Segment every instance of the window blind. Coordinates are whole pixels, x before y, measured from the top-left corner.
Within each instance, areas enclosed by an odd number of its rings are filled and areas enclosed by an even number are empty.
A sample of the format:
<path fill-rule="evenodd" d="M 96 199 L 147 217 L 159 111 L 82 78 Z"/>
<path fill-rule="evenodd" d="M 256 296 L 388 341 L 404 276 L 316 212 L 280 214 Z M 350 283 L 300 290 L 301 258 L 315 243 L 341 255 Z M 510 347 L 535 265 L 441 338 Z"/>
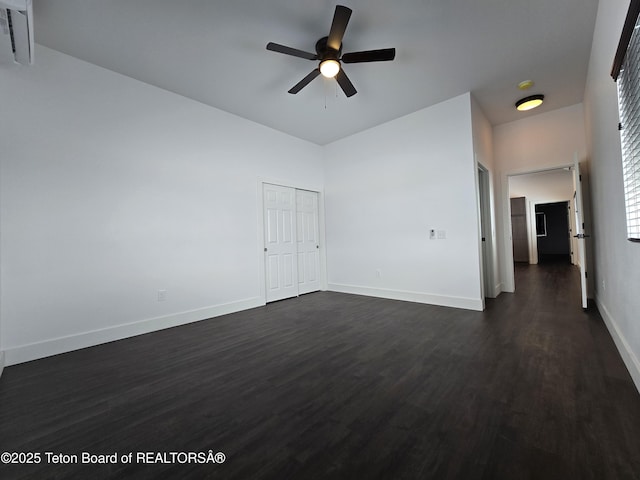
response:
<path fill-rule="evenodd" d="M 622 149 L 623 167 L 623 177 L 628 239 L 634 241 L 640 241 L 640 24 L 638 20 L 638 12 L 629 12 L 634 14 L 631 34 L 617 77 L 618 98 L 620 119 L 620 133 Z"/>

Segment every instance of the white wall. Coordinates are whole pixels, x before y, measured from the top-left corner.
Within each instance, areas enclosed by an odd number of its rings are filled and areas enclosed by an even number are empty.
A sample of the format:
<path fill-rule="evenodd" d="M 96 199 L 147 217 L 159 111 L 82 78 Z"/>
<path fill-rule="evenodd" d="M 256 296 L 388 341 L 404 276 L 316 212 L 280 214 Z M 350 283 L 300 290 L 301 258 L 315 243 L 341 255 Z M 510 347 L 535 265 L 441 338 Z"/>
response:
<path fill-rule="evenodd" d="M 610 0 L 600 2 L 594 35 L 585 96 L 585 113 L 589 146 L 589 159 L 594 223 L 595 269 L 595 297 L 598 307 L 637 386 L 640 391 L 640 314 L 640 244 L 626 241 L 626 226 L 623 190 L 622 164 L 619 133 L 617 129 L 618 117 L 616 85 L 610 76 L 611 67 L 630 0 Z"/>
<path fill-rule="evenodd" d="M 511 241 L 508 175 L 542 170 L 572 165 L 576 152 L 581 163 L 586 160 L 586 145 L 583 108 L 582 103 L 548 112 L 523 118 L 523 119 L 494 127 L 494 157 L 496 176 L 500 179 L 496 183 L 497 238 L 502 285 L 502 291 L 514 292 L 513 257 Z"/>
<path fill-rule="evenodd" d="M 1 348 L 7 352 L 7 365 L 181 323 L 192 321 L 262 304 L 258 216 L 258 178 L 267 178 L 321 190 L 323 183 L 322 148 L 212 108 L 42 47 L 38 47 L 36 64 L 30 68 L 4 67 L 0 71 L 0 92 L 4 92 L 0 111 L 2 251 Z M 158 302 L 158 290 L 166 290 L 166 301 Z"/>
<path fill-rule="evenodd" d="M 538 199 L 542 202 L 549 203 L 563 201 L 567 201 L 573 198 L 573 172 L 565 169 L 554 169 L 528 174 L 516 175 L 509 177 L 510 193 L 511 198 L 516 197 L 525 196 Z"/>
<path fill-rule="evenodd" d="M 475 309 L 482 309 L 479 263 L 476 178 L 471 119 L 471 99 L 468 93 L 444 102 L 349 137 L 326 146 L 325 192 L 326 224 L 329 290 L 339 291 Z M 429 240 L 430 228 L 445 231 L 446 239 Z"/>
<path fill-rule="evenodd" d="M 5 365 L 5 354 L 3 348 L 2 336 L 3 332 L 2 304 L 2 291 L 1 274 L 0 277 L 0 376 L 1 378 Z M 2 175 L 2 170 L 1 166 L 2 162 L 2 146 L 0 146 L 0 240 L 2 237 L 2 232 L 3 228 L 2 221 L 2 207 L 1 209 L 2 201 L 1 188 L 2 183 L 1 179 Z M 1 240 L 0 243 L 0 273 L 2 270 L 2 255 Z M 0 124 L 0 128 L 3 126 Z"/>

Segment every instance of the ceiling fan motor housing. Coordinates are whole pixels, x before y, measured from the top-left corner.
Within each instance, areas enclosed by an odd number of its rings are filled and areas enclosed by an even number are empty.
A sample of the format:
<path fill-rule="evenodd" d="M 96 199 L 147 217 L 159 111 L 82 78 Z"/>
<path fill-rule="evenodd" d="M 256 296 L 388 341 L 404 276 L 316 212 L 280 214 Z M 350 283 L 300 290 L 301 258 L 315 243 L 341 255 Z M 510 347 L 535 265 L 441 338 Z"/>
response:
<path fill-rule="evenodd" d="M 342 50 L 342 44 L 339 51 L 331 48 L 327 45 L 328 37 L 326 36 L 319 39 L 316 43 L 315 47 L 318 58 L 322 61 L 330 59 L 335 60 L 339 60 L 341 56 Z"/>

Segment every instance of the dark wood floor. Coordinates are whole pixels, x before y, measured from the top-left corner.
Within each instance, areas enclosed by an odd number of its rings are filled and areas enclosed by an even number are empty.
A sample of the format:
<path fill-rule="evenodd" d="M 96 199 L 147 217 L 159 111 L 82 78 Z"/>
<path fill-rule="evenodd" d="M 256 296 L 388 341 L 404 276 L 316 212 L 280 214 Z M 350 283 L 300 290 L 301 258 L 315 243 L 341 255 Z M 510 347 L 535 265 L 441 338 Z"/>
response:
<path fill-rule="evenodd" d="M 488 302 L 485 313 L 326 292 L 312 294 L 243 312 L 7 368 L 0 380 L 0 451 L 110 454 L 136 452 L 225 452 L 224 464 L 141 464 L 89 465 L 0 465 L 1 479 L 133 478 L 138 479 L 496 479 L 640 479 L 640 398 L 597 311 L 581 310 L 576 268 L 563 265 L 516 267 L 518 291 Z"/>

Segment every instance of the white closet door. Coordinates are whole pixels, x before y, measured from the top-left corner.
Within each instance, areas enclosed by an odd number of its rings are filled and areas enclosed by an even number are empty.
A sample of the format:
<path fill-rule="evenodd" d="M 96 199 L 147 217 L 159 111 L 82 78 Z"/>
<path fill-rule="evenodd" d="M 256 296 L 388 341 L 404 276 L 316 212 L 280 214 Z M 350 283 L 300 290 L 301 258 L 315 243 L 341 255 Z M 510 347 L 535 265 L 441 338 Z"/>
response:
<path fill-rule="evenodd" d="M 263 188 L 264 204 L 264 220 L 266 291 L 266 301 L 269 302 L 297 296 L 298 292 L 295 200 L 296 192 L 293 188 L 264 184 Z"/>
<path fill-rule="evenodd" d="M 297 257 L 298 275 L 298 293 L 302 294 L 320 290 L 319 247 L 318 196 L 317 192 L 301 190 L 296 190 Z"/>

